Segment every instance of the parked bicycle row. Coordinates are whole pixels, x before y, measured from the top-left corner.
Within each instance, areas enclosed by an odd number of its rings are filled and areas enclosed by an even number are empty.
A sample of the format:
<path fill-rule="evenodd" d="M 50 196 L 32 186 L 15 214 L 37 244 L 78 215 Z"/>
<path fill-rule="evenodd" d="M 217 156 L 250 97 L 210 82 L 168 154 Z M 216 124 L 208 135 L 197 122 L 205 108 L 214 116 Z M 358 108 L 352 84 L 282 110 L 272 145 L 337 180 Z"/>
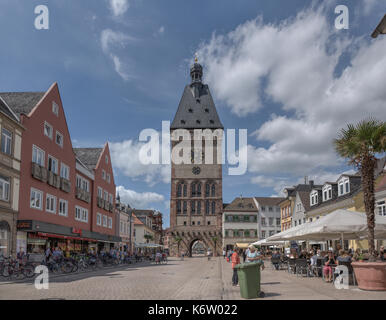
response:
<path fill-rule="evenodd" d="M 0 257 L 0 276 L 9 280 L 21 280 L 27 278 L 32 278 L 36 275 L 35 268 L 40 265 L 46 266 L 49 272 L 53 274 L 66 274 L 91 271 L 108 267 L 132 264 L 135 263 L 147 260 L 143 257 L 138 255 L 118 255 L 114 256 L 109 253 L 104 253 L 102 254 L 73 254 L 69 257 L 66 257 L 62 254 L 51 255 L 42 259 L 41 261 L 36 261 L 36 259 L 30 259 L 29 255 L 25 255 L 22 259 L 13 259 L 10 257 Z"/>

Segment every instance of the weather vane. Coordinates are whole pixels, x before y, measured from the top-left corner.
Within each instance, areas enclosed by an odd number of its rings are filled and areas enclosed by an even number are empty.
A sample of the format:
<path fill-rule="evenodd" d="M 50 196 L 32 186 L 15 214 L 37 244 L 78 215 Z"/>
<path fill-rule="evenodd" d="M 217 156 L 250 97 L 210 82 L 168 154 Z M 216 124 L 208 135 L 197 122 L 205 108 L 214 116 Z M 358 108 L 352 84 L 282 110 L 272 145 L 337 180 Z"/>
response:
<path fill-rule="evenodd" d="M 197 64 L 198 60 L 198 55 L 196 51 L 194 60 Z"/>

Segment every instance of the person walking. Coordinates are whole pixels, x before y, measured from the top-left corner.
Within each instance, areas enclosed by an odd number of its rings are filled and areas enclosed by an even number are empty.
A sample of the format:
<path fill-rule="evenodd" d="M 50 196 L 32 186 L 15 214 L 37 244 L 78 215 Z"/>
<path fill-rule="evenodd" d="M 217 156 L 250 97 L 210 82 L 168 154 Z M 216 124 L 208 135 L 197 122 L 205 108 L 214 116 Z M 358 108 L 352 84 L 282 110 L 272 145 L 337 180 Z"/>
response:
<path fill-rule="evenodd" d="M 224 247 L 223 249 L 223 256 L 224 260 L 226 256 L 226 251 Z"/>
<path fill-rule="evenodd" d="M 236 247 L 233 251 L 231 258 L 232 264 L 233 273 L 232 280 L 232 285 L 235 286 L 239 286 L 238 283 L 238 276 L 237 269 L 234 267 L 239 264 L 240 264 L 240 258 L 239 253 L 241 253 L 241 250 L 240 250 Z"/>

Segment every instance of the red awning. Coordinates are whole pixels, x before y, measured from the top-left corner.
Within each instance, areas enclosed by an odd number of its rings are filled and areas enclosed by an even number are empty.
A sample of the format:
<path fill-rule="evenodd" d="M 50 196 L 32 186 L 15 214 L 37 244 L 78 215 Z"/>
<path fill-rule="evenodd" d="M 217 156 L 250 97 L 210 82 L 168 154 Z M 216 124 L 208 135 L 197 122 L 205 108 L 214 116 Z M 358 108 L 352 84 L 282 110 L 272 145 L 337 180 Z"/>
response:
<path fill-rule="evenodd" d="M 73 240 L 80 240 L 94 242 L 98 242 L 98 240 L 86 238 L 70 236 L 66 236 L 62 235 L 48 233 L 38 232 L 38 235 L 41 236 L 52 238 L 68 239 Z"/>

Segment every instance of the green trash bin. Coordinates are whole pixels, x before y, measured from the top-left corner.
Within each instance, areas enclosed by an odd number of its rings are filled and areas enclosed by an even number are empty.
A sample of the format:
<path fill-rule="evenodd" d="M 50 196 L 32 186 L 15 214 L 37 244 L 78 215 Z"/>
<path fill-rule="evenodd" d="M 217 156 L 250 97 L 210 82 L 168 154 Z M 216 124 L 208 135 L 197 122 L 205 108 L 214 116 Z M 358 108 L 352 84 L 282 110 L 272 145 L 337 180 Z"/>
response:
<path fill-rule="evenodd" d="M 261 263 L 257 262 L 253 262 L 249 263 L 245 263 L 234 266 L 237 270 L 240 289 L 240 293 L 242 298 L 249 299 L 258 298 L 260 293 L 260 269 Z"/>

